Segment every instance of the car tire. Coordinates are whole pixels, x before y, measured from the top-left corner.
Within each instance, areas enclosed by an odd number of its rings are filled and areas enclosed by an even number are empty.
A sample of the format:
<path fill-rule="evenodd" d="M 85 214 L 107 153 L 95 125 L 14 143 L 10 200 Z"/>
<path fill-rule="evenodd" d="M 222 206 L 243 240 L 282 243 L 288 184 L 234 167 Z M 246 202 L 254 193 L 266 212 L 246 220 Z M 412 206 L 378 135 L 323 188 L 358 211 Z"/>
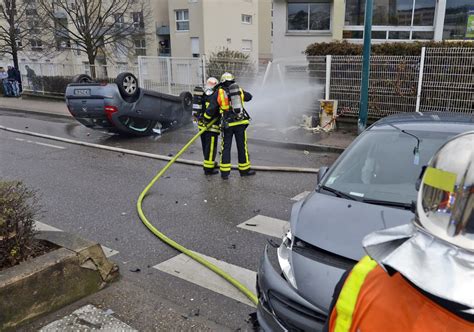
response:
<path fill-rule="evenodd" d="M 192 109 L 192 103 L 193 97 L 191 93 L 189 92 L 183 92 L 178 96 L 181 98 L 182 102 L 183 108 L 186 112 L 188 110 L 191 111 Z"/>
<path fill-rule="evenodd" d="M 139 94 L 139 87 L 137 78 L 133 74 L 128 72 L 124 72 L 119 74 L 115 80 L 115 82 L 117 85 L 120 93 L 123 98 L 124 99 L 129 102 L 135 102 Z"/>
<path fill-rule="evenodd" d="M 130 117 L 126 116 L 122 116 L 119 120 L 127 129 L 127 132 L 124 132 L 124 134 L 132 136 L 148 136 L 153 134 L 153 130 L 157 125 L 157 121 Z"/>
<path fill-rule="evenodd" d="M 74 76 L 72 80 L 72 83 L 93 83 L 93 80 L 89 75 L 85 74 L 81 74 Z"/>

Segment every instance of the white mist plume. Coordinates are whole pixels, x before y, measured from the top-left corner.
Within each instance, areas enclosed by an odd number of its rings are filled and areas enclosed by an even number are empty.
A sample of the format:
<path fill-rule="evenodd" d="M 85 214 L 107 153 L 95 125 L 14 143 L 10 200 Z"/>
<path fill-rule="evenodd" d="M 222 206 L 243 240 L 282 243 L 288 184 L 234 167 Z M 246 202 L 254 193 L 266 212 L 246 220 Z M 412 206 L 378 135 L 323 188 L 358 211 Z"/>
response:
<path fill-rule="evenodd" d="M 310 76 L 308 70 L 304 70 L 304 65 L 299 67 L 298 72 L 285 72 L 285 66 L 272 64 L 270 71 L 267 75 L 265 82 L 261 79 L 248 87 L 243 86 L 244 89 L 248 89 L 253 95 L 253 100 L 246 104 L 246 108 L 252 118 L 254 123 L 262 123 L 269 124 L 278 129 L 282 129 L 302 123 L 302 114 L 311 115 L 317 115 L 316 110 L 318 110 L 318 100 L 323 98 L 323 85 L 317 82 L 316 78 Z"/>

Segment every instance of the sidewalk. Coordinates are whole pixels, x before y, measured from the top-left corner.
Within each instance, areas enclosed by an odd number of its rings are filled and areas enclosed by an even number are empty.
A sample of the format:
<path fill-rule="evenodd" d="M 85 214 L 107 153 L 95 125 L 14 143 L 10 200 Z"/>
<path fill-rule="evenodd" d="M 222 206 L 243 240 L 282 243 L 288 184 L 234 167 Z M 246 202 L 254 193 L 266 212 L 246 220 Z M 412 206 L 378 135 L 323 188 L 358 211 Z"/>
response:
<path fill-rule="evenodd" d="M 295 125 L 290 126 L 284 129 L 278 129 L 264 123 L 252 122 L 248 129 L 249 142 L 251 143 L 304 150 L 336 152 L 340 154 L 357 136 L 357 132 L 356 128 L 339 129 L 330 133 L 313 133 Z M 18 110 L 43 114 L 52 114 L 56 116 L 71 117 L 64 101 L 56 100 L 51 100 L 39 97 L 32 97 L 10 98 L 0 97 L 0 108 L 11 110 Z"/>

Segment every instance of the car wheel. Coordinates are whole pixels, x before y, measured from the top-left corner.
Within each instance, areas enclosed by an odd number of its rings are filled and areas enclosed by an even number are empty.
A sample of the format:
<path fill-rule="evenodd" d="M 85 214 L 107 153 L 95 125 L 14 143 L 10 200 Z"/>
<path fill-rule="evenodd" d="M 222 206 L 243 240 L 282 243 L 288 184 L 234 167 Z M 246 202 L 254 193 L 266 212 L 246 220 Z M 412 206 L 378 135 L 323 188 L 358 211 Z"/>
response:
<path fill-rule="evenodd" d="M 153 134 L 153 129 L 157 126 L 157 121 L 147 119 L 125 116 L 118 118 L 122 124 L 129 129 L 128 134 L 136 136 L 147 136 Z"/>
<path fill-rule="evenodd" d="M 124 73 L 120 73 L 115 80 L 115 82 L 117 85 L 121 95 L 126 100 L 134 99 L 138 96 L 139 92 L 138 80 L 137 79 L 133 74 L 126 72 Z"/>
<path fill-rule="evenodd" d="M 85 74 L 81 74 L 74 76 L 72 80 L 73 83 L 93 83 L 93 80 L 89 75 Z"/>
<path fill-rule="evenodd" d="M 181 100 L 182 98 L 183 108 L 186 110 L 191 110 L 192 102 L 192 98 L 193 100 L 192 94 L 188 92 L 182 92 L 180 95 Z"/>

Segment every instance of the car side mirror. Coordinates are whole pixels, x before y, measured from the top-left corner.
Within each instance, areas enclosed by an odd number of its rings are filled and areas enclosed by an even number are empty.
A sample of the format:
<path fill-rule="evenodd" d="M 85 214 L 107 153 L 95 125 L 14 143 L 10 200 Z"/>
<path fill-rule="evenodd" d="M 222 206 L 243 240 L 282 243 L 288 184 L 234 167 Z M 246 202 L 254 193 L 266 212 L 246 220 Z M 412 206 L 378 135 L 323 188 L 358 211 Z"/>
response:
<path fill-rule="evenodd" d="M 416 182 L 415 185 L 416 192 L 417 190 L 418 192 L 421 186 L 422 179 L 427 167 L 428 166 L 423 166 L 420 173 L 419 177 Z"/>
<path fill-rule="evenodd" d="M 324 166 L 320 167 L 318 172 L 317 179 L 317 183 L 319 184 L 324 176 L 327 172 L 329 168 L 327 166 Z"/>

